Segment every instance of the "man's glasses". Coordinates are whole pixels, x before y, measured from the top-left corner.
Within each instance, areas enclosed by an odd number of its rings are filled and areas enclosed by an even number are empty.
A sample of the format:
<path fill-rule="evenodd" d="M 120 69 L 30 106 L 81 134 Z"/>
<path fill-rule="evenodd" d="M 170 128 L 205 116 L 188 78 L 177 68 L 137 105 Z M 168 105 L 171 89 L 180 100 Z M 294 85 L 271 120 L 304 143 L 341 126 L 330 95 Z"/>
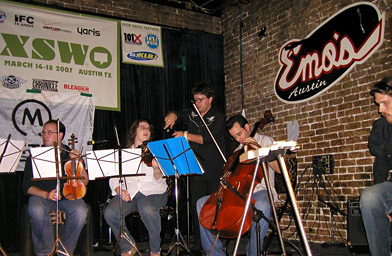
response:
<path fill-rule="evenodd" d="M 202 102 L 204 100 L 208 98 L 206 97 L 202 98 L 194 98 L 194 102 Z"/>
<path fill-rule="evenodd" d="M 58 133 L 50 130 L 46 132 L 44 131 L 43 130 L 40 134 L 39 132 L 39 136 L 43 137 L 44 136 L 47 134 L 50 136 L 55 133 Z"/>

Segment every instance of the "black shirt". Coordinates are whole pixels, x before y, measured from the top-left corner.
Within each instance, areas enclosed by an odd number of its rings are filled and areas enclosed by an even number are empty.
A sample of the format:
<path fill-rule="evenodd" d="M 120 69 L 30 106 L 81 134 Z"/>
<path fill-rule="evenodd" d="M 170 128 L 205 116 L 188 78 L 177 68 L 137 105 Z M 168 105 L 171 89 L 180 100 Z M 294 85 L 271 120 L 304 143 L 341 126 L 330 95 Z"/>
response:
<path fill-rule="evenodd" d="M 374 183 L 377 184 L 387 180 L 388 178 L 389 171 L 392 170 L 392 124 L 389 124 L 385 118 L 386 117 L 382 117 L 373 123 L 372 130 L 369 137 L 368 144 L 369 149 L 372 155 L 376 157 L 375 161 L 373 165 Z"/>
<path fill-rule="evenodd" d="M 200 144 L 192 142 L 189 143 L 205 172 L 203 176 L 206 179 L 219 179 L 222 173 L 224 162 L 220 154 L 208 132 L 200 118 L 194 110 L 187 109 L 177 113 L 177 123 L 186 124 L 188 128 L 187 131 L 192 134 L 201 135 L 203 138 L 203 144 Z M 203 116 L 204 120 L 217 143 L 224 154 L 225 151 L 224 137 L 225 129 L 225 118 L 222 112 L 213 107 Z"/>

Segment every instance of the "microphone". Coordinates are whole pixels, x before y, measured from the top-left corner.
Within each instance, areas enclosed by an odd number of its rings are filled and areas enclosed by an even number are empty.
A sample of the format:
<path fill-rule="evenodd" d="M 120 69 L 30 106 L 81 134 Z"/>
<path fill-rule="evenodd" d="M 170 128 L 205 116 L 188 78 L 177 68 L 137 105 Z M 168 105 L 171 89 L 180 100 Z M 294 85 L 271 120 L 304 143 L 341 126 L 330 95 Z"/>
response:
<path fill-rule="evenodd" d="M 90 140 L 92 141 L 87 141 L 87 145 L 88 145 L 103 144 L 108 142 L 108 140 Z"/>
<path fill-rule="evenodd" d="M 40 147 L 40 144 L 27 144 L 28 147 L 32 147 L 32 148 L 36 147 Z"/>

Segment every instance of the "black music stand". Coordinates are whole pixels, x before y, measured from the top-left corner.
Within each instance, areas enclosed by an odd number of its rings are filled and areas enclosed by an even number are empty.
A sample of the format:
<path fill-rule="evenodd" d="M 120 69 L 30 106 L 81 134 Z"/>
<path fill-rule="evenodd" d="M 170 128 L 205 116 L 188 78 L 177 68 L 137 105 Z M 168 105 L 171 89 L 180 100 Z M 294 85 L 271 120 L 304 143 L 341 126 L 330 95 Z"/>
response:
<path fill-rule="evenodd" d="M 179 247 L 181 247 L 191 256 L 190 250 L 186 244 L 182 235 L 179 229 L 179 219 L 178 210 L 179 206 L 178 187 L 178 179 L 180 175 L 191 175 L 198 174 L 202 175 L 203 171 L 187 141 L 184 137 L 179 137 L 147 143 L 149 149 L 158 162 L 161 170 L 164 176 L 174 176 L 175 184 L 176 212 L 176 227 L 172 242 L 166 255 L 169 255 L 174 248 L 177 247 L 176 255 L 179 255 Z"/>
<path fill-rule="evenodd" d="M 0 144 L 0 149 L 1 153 L 0 158 L 0 174 L 5 174 L 14 173 L 18 164 L 20 160 L 21 155 L 25 142 L 23 141 L 11 141 L 11 134 L 9 134 L 6 139 L 2 142 Z M 2 255 L 7 256 L 7 255 L 0 242 L 0 251 Z"/>
<path fill-rule="evenodd" d="M 96 161 L 98 168 L 101 173 L 103 178 L 119 178 L 119 200 L 120 222 L 120 231 L 115 243 L 113 247 L 113 255 L 116 255 L 116 249 L 119 244 L 120 240 L 123 238 L 134 248 L 139 255 L 142 255 L 138 249 L 136 245 L 124 231 L 123 228 L 124 223 L 123 222 L 124 218 L 123 216 L 122 187 L 123 179 L 128 176 L 142 176 L 146 174 L 139 174 L 139 172 L 141 161 L 141 148 L 139 153 L 135 153 L 131 151 L 126 151 L 126 149 L 121 149 L 121 145 L 120 143 L 116 126 L 114 126 L 114 131 L 118 147 L 118 149 L 114 150 L 110 150 L 109 154 L 104 154 L 102 157 L 98 158 L 96 152 L 93 151 L 95 158 L 87 158 L 89 168 L 92 162 L 91 160 Z M 123 164 L 130 162 L 137 159 L 138 165 L 134 174 L 123 174 Z M 101 164 L 107 162 L 117 164 L 118 168 L 114 172 L 115 176 L 106 175 L 101 165 Z M 127 160 L 123 161 L 123 158 L 122 154 L 124 151 L 130 154 L 130 156 Z M 106 158 L 112 155 L 114 156 L 113 160 L 107 160 Z M 94 175 L 93 180 L 96 176 Z"/>
<path fill-rule="evenodd" d="M 7 138 L 3 142 L 2 140 L 4 139 L 0 139 L 0 153 L 1 151 L 0 160 L 0 174 L 7 174 L 14 173 L 20 160 L 25 142 L 23 141 L 11 140 L 11 134 L 9 134 Z"/>
<path fill-rule="evenodd" d="M 61 163 L 60 155 L 59 154 L 61 149 L 56 141 L 52 147 L 48 147 L 34 148 L 30 149 L 32 164 L 34 181 L 43 180 L 51 180 L 56 179 L 56 192 L 58 196 L 60 192 L 60 179 L 68 179 L 68 177 L 61 177 L 60 165 Z M 59 236 L 58 218 L 59 214 L 59 200 L 57 195 L 56 200 L 56 237 L 51 253 L 48 255 L 56 255 L 54 254 L 63 255 L 70 255 L 61 240 Z M 50 170 L 53 170 L 53 165 L 55 165 L 55 174 Z M 54 160 L 52 159 L 53 155 L 52 149 L 54 152 Z M 73 178 L 79 179 L 79 177 L 75 177 Z M 59 248 L 62 247 L 63 251 Z M 43 170 L 45 171 L 40 171 L 40 169 Z"/>

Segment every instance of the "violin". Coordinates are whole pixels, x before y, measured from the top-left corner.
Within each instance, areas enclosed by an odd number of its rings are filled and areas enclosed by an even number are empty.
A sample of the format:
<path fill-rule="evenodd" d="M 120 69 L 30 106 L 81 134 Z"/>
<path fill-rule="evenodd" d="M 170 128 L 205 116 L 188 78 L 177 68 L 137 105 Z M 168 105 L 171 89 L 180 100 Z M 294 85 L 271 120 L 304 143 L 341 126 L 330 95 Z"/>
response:
<path fill-rule="evenodd" d="M 148 141 L 145 141 L 140 145 L 136 148 L 141 148 L 142 150 L 141 158 L 141 162 L 144 162 L 148 167 L 152 167 L 152 161 L 154 158 L 154 157 L 150 151 L 147 146 L 147 143 L 151 141 L 146 140 Z"/>
<path fill-rule="evenodd" d="M 215 235 L 225 238 L 236 238 L 240 228 L 246 201 L 252 181 L 255 164 L 243 164 L 239 162 L 239 156 L 245 151 L 245 146 L 240 150 L 235 151 L 228 159 L 224 168 L 224 173 L 221 179 L 221 183 L 217 191 L 210 196 L 204 205 L 200 213 L 199 219 L 201 225 Z M 266 124 L 274 121 L 271 111 L 267 110 L 264 114 L 264 118 L 255 124 L 250 136 L 253 137 L 259 128 L 263 129 Z M 241 235 L 245 233 L 251 226 L 253 213 L 254 200 L 252 197 L 251 202 L 252 207 L 250 207 L 245 217 L 245 221 Z M 253 189 L 262 181 L 264 175 L 259 166 Z"/>
<path fill-rule="evenodd" d="M 66 162 L 64 166 L 65 172 L 70 179 L 68 179 L 63 188 L 63 194 L 66 199 L 70 200 L 74 200 L 79 199 L 84 197 L 86 193 L 86 187 L 82 181 L 84 178 L 80 175 L 85 170 L 82 162 L 74 159 L 73 159 Z M 71 145 L 71 149 L 73 150 L 75 149 L 75 145 L 77 139 L 73 133 L 70 137 L 68 145 Z"/>

